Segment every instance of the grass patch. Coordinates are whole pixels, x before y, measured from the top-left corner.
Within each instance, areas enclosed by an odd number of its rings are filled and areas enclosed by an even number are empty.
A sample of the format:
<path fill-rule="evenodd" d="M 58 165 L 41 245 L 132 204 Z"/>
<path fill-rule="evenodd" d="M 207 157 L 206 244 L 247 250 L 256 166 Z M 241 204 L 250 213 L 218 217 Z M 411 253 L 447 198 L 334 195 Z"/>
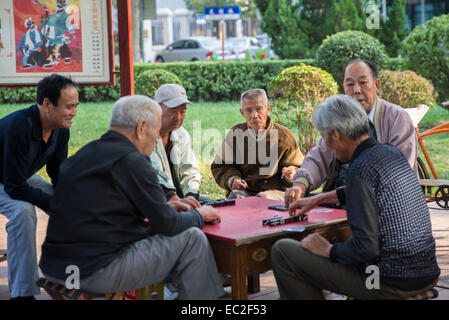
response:
<path fill-rule="evenodd" d="M 429 110 L 420 122 L 419 125 L 420 131 L 423 131 L 429 129 L 438 125 L 449 121 L 449 111 L 445 109 L 438 105 L 436 105 L 430 108 L 429 109 Z"/>

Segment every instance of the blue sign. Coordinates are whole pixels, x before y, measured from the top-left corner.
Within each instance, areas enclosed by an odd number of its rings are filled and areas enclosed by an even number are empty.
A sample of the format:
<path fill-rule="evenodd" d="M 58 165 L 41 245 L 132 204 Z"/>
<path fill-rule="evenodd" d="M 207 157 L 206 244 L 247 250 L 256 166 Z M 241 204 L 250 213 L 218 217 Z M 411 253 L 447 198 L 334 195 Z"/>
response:
<path fill-rule="evenodd" d="M 208 20 L 236 20 L 240 19 L 241 15 L 241 10 L 240 5 L 232 5 L 234 6 L 214 7 L 205 7 L 204 10 L 204 15 L 207 21 Z"/>
<path fill-rule="evenodd" d="M 200 14 L 196 14 L 196 23 L 199 24 L 206 24 L 206 20 L 204 16 L 205 15 Z"/>

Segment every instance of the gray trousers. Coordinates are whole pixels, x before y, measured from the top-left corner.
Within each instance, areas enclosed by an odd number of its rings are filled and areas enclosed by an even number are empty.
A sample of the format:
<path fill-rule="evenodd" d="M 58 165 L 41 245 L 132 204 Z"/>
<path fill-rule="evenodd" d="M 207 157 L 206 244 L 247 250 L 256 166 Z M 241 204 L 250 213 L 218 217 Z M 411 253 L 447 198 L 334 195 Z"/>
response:
<path fill-rule="evenodd" d="M 395 288 L 389 287 L 381 283 L 379 289 L 368 289 L 365 283 L 367 275 L 362 274 L 354 265 L 346 265 L 332 262 L 328 259 L 318 256 L 305 249 L 301 246 L 300 242 L 292 239 L 281 239 L 272 247 L 271 254 L 271 260 L 275 277 L 281 298 L 286 300 L 301 299 L 320 300 L 325 298 L 322 291 L 324 289 L 360 300 L 377 299 L 403 299 L 414 296 L 423 291 L 434 287 L 437 281 L 422 289 L 413 291 L 403 291 Z"/>
<path fill-rule="evenodd" d="M 109 265 L 97 271 L 85 279 L 80 280 L 80 288 L 93 293 L 110 293 L 138 289 L 163 280 L 168 274 L 172 272 L 172 281 L 176 283 L 179 289 L 177 298 L 181 300 L 190 299 L 215 299 L 225 294 L 218 273 L 212 250 L 204 233 L 199 228 L 191 228 L 173 237 L 158 235 L 146 238 L 135 243 L 127 249 Z M 65 284 L 64 282 L 45 275 L 50 280 Z"/>
<path fill-rule="evenodd" d="M 22 296 L 33 296 L 39 294 L 40 290 L 36 283 L 39 277 L 36 253 L 36 230 L 37 222 L 35 206 L 29 202 L 13 199 L 5 192 L 3 184 L 0 184 L 0 213 L 4 215 L 8 220 L 6 225 L 7 241 L 8 275 L 8 282 L 11 298 Z M 27 180 L 27 183 L 34 188 L 38 188 L 49 194 L 53 194 L 53 188 L 52 184 L 46 181 L 36 174 Z"/>

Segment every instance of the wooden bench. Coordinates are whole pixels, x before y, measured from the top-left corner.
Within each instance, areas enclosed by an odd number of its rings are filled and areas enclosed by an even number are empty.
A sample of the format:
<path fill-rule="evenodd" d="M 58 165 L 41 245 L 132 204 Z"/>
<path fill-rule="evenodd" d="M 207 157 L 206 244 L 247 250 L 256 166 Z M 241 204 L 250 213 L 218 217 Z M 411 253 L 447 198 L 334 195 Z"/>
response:
<path fill-rule="evenodd" d="M 7 259 L 7 251 L 3 249 L 1 249 L 0 252 L 0 262 L 8 260 Z"/>
<path fill-rule="evenodd" d="M 70 289 L 60 284 L 52 282 L 44 278 L 40 278 L 37 282 L 38 286 L 42 288 L 55 300 L 90 300 L 94 299 L 117 300 L 130 300 L 130 296 L 129 292 L 120 292 L 105 294 L 97 294 L 78 289 Z M 133 294 L 132 300 L 164 300 L 164 283 L 160 282 L 145 287 L 141 289 L 136 290 L 136 295 Z"/>

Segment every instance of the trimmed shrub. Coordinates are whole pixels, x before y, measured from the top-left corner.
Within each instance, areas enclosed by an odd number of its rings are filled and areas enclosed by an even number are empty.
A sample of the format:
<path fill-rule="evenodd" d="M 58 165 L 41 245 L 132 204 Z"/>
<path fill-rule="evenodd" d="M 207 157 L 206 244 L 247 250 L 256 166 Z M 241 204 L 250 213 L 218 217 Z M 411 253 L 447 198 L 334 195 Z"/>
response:
<path fill-rule="evenodd" d="M 344 66 L 350 61 L 354 59 L 363 59 L 373 61 L 381 70 L 385 67 L 387 60 L 387 56 L 385 52 L 385 46 L 375 38 L 363 32 L 357 31 L 342 31 L 327 37 L 317 51 L 316 56 L 316 63 L 318 67 L 324 69 L 332 75 L 342 89 Z"/>
<path fill-rule="evenodd" d="M 194 63 L 188 62 L 179 62 L 156 64 L 135 64 L 135 74 L 138 75 L 145 70 L 164 69 L 177 75 L 181 80 L 189 98 L 195 101 L 222 101 L 239 100 L 242 92 L 252 88 L 261 88 L 266 89 L 267 84 L 278 74 L 284 69 L 291 66 L 298 65 L 302 62 L 314 64 L 314 59 L 306 60 L 280 60 L 258 61 L 239 61 L 225 62 L 221 61 L 207 62 L 198 61 Z"/>
<path fill-rule="evenodd" d="M 438 95 L 435 91 L 433 85 L 428 80 L 412 71 L 382 71 L 378 74 L 381 81 L 381 89 L 379 93 L 380 97 L 390 102 L 401 106 L 404 108 L 413 108 L 421 104 L 424 104 L 430 107 L 434 106 Z"/>
<path fill-rule="evenodd" d="M 338 93 L 338 86 L 334 79 L 330 74 L 323 70 L 312 66 L 301 64 L 301 65 L 288 68 L 284 70 L 269 83 L 268 90 L 272 108 L 272 112 L 275 121 L 287 127 L 291 130 L 297 127 L 298 133 L 298 142 L 301 152 L 305 154 L 316 145 L 317 133 L 312 122 L 312 115 L 315 107 L 322 102 L 328 97 Z"/>
<path fill-rule="evenodd" d="M 143 72 L 138 76 L 136 77 L 135 84 L 135 93 L 138 94 L 145 95 L 153 99 L 157 90 L 161 85 L 169 83 L 173 83 L 183 85 L 179 77 L 172 73 L 168 71 L 161 69 L 155 69 L 153 70 L 148 70 Z"/>
<path fill-rule="evenodd" d="M 430 80 L 438 91 L 442 101 L 449 99 L 449 15 L 443 15 L 427 21 L 424 25 L 417 26 L 409 35 L 405 40 L 403 44 L 403 55 L 408 58 L 408 62 L 409 68 Z"/>

